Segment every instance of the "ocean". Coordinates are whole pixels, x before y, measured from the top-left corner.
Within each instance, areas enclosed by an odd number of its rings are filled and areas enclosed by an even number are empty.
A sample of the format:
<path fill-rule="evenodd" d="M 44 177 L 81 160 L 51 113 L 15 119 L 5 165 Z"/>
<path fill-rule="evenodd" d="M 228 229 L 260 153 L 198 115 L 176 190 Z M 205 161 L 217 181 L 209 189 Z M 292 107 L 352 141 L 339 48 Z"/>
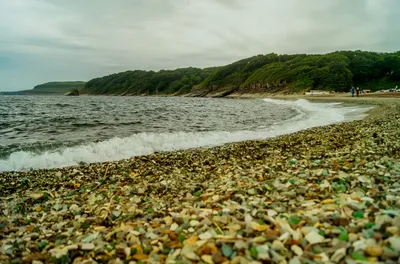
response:
<path fill-rule="evenodd" d="M 83 163 L 113 161 L 158 152 L 180 150 L 199 147 L 210 147 L 232 142 L 263 139 L 314 127 L 365 118 L 365 113 L 371 108 L 361 107 L 347 107 L 339 103 L 314 103 L 303 99 L 288 101 L 269 99 L 227 99 L 168 97 L 138 97 L 92 96 L 67 97 L 62 96 L 0 96 L 0 171 L 6 171 L 64 167 Z"/>

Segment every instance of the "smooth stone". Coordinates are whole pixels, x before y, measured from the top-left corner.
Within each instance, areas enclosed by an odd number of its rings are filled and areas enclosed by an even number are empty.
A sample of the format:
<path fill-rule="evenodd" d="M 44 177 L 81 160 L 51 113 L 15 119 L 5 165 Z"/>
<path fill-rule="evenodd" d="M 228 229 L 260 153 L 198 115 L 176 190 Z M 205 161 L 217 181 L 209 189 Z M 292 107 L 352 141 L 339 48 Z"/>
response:
<path fill-rule="evenodd" d="M 205 263 L 209 264 L 213 264 L 214 263 L 212 259 L 212 256 L 210 255 L 203 255 L 202 257 L 201 255 L 201 261 L 202 259 Z"/>
<path fill-rule="evenodd" d="M 198 260 L 199 258 L 200 257 L 196 254 L 195 253 L 195 248 L 191 246 L 184 246 L 181 251 L 181 255 L 191 260 Z"/>
<path fill-rule="evenodd" d="M 381 246 L 377 245 L 368 245 L 365 250 L 365 252 L 369 255 L 374 257 L 378 257 L 382 255 L 383 253 L 383 248 Z"/>
<path fill-rule="evenodd" d="M 395 237 L 390 237 L 388 240 L 390 243 L 393 249 L 399 253 L 400 251 L 400 236 L 393 236 Z"/>
<path fill-rule="evenodd" d="M 191 222 L 190 220 L 190 226 L 194 227 L 198 225 L 199 225 L 200 222 L 196 220 L 192 220 Z"/>
<path fill-rule="evenodd" d="M 274 240 L 272 244 L 271 248 L 277 250 L 282 251 L 286 249 L 284 244 L 280 241 L 278 240 Z"/>
<path fill-rule="evenodd" d="M 292 245 L 291 248 L 291 249 L 297 256 L 301 256 L 303 255 L 303 251 L 302 248 L 296 245 Z"/>
<path fill-rule="evenodd" d="M 177 223 L 173 223 L 170 227 L 171 232 L 172 231 L 175 231 L 179 226 Z"/>
<path fill-rule="evenodd" d="M 207 232 L 200 234 L 199 237 L 201 240 L 206 240 L 212 238 L 213 236 L 210 232 Z"/>
<path fill-rule="evenodd" d="M 96 246 L 92 243 L 82 243 L 81 249 L 84 250 L 93 250 L 95 247 Z"/>
<path fill-rule="evenodd" d="M 330 260 L 336 263 L 340 261 L 340 260 L 346 256 L 346 248 L 343 248 L 336 250 L 332 256 L 331 256 Z"/>
<path fill-rule="evenodd" d="M 359 237 L 357 234 L 353 233 L 349 233 L 348 236 L 350 244 L 351 243 L 357 241 Z"/>
<path fill-rule="evenodd" d="M 290 259 L 288 263 L 289 264 L 301 264 L 301 262 L 299 258 L 297 257 L 293 257 L 295 258 Z"/>
<path fill-rule="evenodd" d="M 317 232 L 313 230 L 314 231 L 309 232 L 305 237 L 305 238 L 310 244 L 314 244 L 321 243 L 325 238 L 319 234 Z"/>

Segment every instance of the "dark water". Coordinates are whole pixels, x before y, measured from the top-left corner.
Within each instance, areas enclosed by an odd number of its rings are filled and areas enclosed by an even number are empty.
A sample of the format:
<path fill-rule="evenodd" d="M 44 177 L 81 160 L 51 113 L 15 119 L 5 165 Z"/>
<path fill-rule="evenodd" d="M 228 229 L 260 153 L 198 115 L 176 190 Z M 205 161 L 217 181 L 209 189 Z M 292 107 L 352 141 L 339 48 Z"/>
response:
<path fill-rule="evenodd" d="M 261 100 L 246 100 L 162 97 L 108 97 L 98 96 L 94 97 L 86 96 L 76 97 L 54 96 L 0 96 L 0 159 L 6 159 L 12 152 L 27 151 L 35 153 L 94 142 L 104 141 L 116 137 L 127 137 L 141 132 L 152 133 L 179 132 L 222 131 L 254 130 L 267 127 L 276 122 L 292 118 L 299 113 L 290 107 L 283 105 L 272 105 Z"/>

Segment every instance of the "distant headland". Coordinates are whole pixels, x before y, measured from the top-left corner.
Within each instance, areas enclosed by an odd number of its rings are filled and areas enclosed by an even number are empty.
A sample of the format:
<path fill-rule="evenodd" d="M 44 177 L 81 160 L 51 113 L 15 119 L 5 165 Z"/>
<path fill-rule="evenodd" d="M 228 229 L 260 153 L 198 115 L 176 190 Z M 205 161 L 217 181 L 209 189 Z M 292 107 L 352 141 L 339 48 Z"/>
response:
<path fill-rule="evenodd" d="M 10 92 L 0 92 L 0 94 L 7 95 L 63 95 L 72 91 L 81 89 L 85 86 L 86 82 L 80 81 L 70 81 L 68 82 L 49 82 L 38 85 L 36 85 L 33 89 L 29 90 L 16 91 Z"/>

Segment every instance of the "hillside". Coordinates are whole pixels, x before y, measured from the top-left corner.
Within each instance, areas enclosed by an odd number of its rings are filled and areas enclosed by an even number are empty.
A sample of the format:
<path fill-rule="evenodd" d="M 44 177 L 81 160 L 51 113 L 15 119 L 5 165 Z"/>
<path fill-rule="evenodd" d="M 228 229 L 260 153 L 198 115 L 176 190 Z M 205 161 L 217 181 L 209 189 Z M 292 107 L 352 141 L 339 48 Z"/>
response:
<path fill-rule="evenodd" d="M 281 55 L 275 54 L 259 55 L 241 60 L 225 66 L 205 69 L 193 68 L 188 68 L 172 70 L 162 70 L 158 72 L 150 71 L 128 71 L 94 79 L 86 84 L 82 92 L 90 94 L 148 95 L 161 94 L 171 94 L 175 95 L 186 94 L 194 96 L 222 96 L 232 93 L 296 93 L 311 89 L 319 89 L 340 92 L 349 91 L 352 85 L 365 89 L 377 90 L 391 88 L 397 85 L 400 86 L 400 52 L 392 53 L 383 53 L 359 51 L 341 51 L 319 55 L 298 54 L 294 55 Z"/>
<path fill-rule="evenodd" d="M 74 82 L 50 82 L 38 85 L 36 85 L 33 89 L 29 90 L 18 91 L 8 92 L 4 92 L 0 93 L 0 94 L 15 95 L 53 95 L 64 94 L 73 90 L 76 89 L 80 90 L 85 86 L 86 82 L 76 81 L 72 81 Z"/>
<path fill-rule="evenodd" d="M 241 93 L 268 92 L 273 93 L 279 92 L 286 93 L 295 93 L 310 89 L 317 89 L 341 92 L 348 91 L 352 85 L 365 89 L 379 90 L 385 88 L 391 88 L 400 83 L 400 53 L 380 53 L 356 51 L 347 51 L 343 52 L 336 52 L 323 55 L 279 55 L 273 54 L 261 55 L 239 61 L 223 67 L 211 75 L 204 81 L 193 89 L 192 93 L 205 93 L 210 94 L 223 92 L 228 93 L 232 92 Z"/>
<path fill-rule="evenodd" d="M 82 90 L 83 93 L 94 94 L 108 94 L 131 95 L 173 94 L 184 94 L 190 92 L 193 86 L 199 84 L 207 78 L 217 68 L 208 68 L 204 69 L 194 68 L 181 68 L 183 69 L 169 70 L 162 70 L 158 72 L 150 71 L 143 71 L 139 70 L 122 72 L 103 77 L 93 79 L 88 82 Z"/>
<path fill-rule="evenodd" d="M 71 91 L 75 89 L 81 90 L 79 89 L 81 89 L 85 86 L 86 82 L 76 81 L 74 82 L 50 82 L 42 84 L 36 86 L 31 90 L 30 90 L 26 92 L 34 94 L 32 93 L 39 94 L 37 93 L 44 94 L 63 94 Z"/>

